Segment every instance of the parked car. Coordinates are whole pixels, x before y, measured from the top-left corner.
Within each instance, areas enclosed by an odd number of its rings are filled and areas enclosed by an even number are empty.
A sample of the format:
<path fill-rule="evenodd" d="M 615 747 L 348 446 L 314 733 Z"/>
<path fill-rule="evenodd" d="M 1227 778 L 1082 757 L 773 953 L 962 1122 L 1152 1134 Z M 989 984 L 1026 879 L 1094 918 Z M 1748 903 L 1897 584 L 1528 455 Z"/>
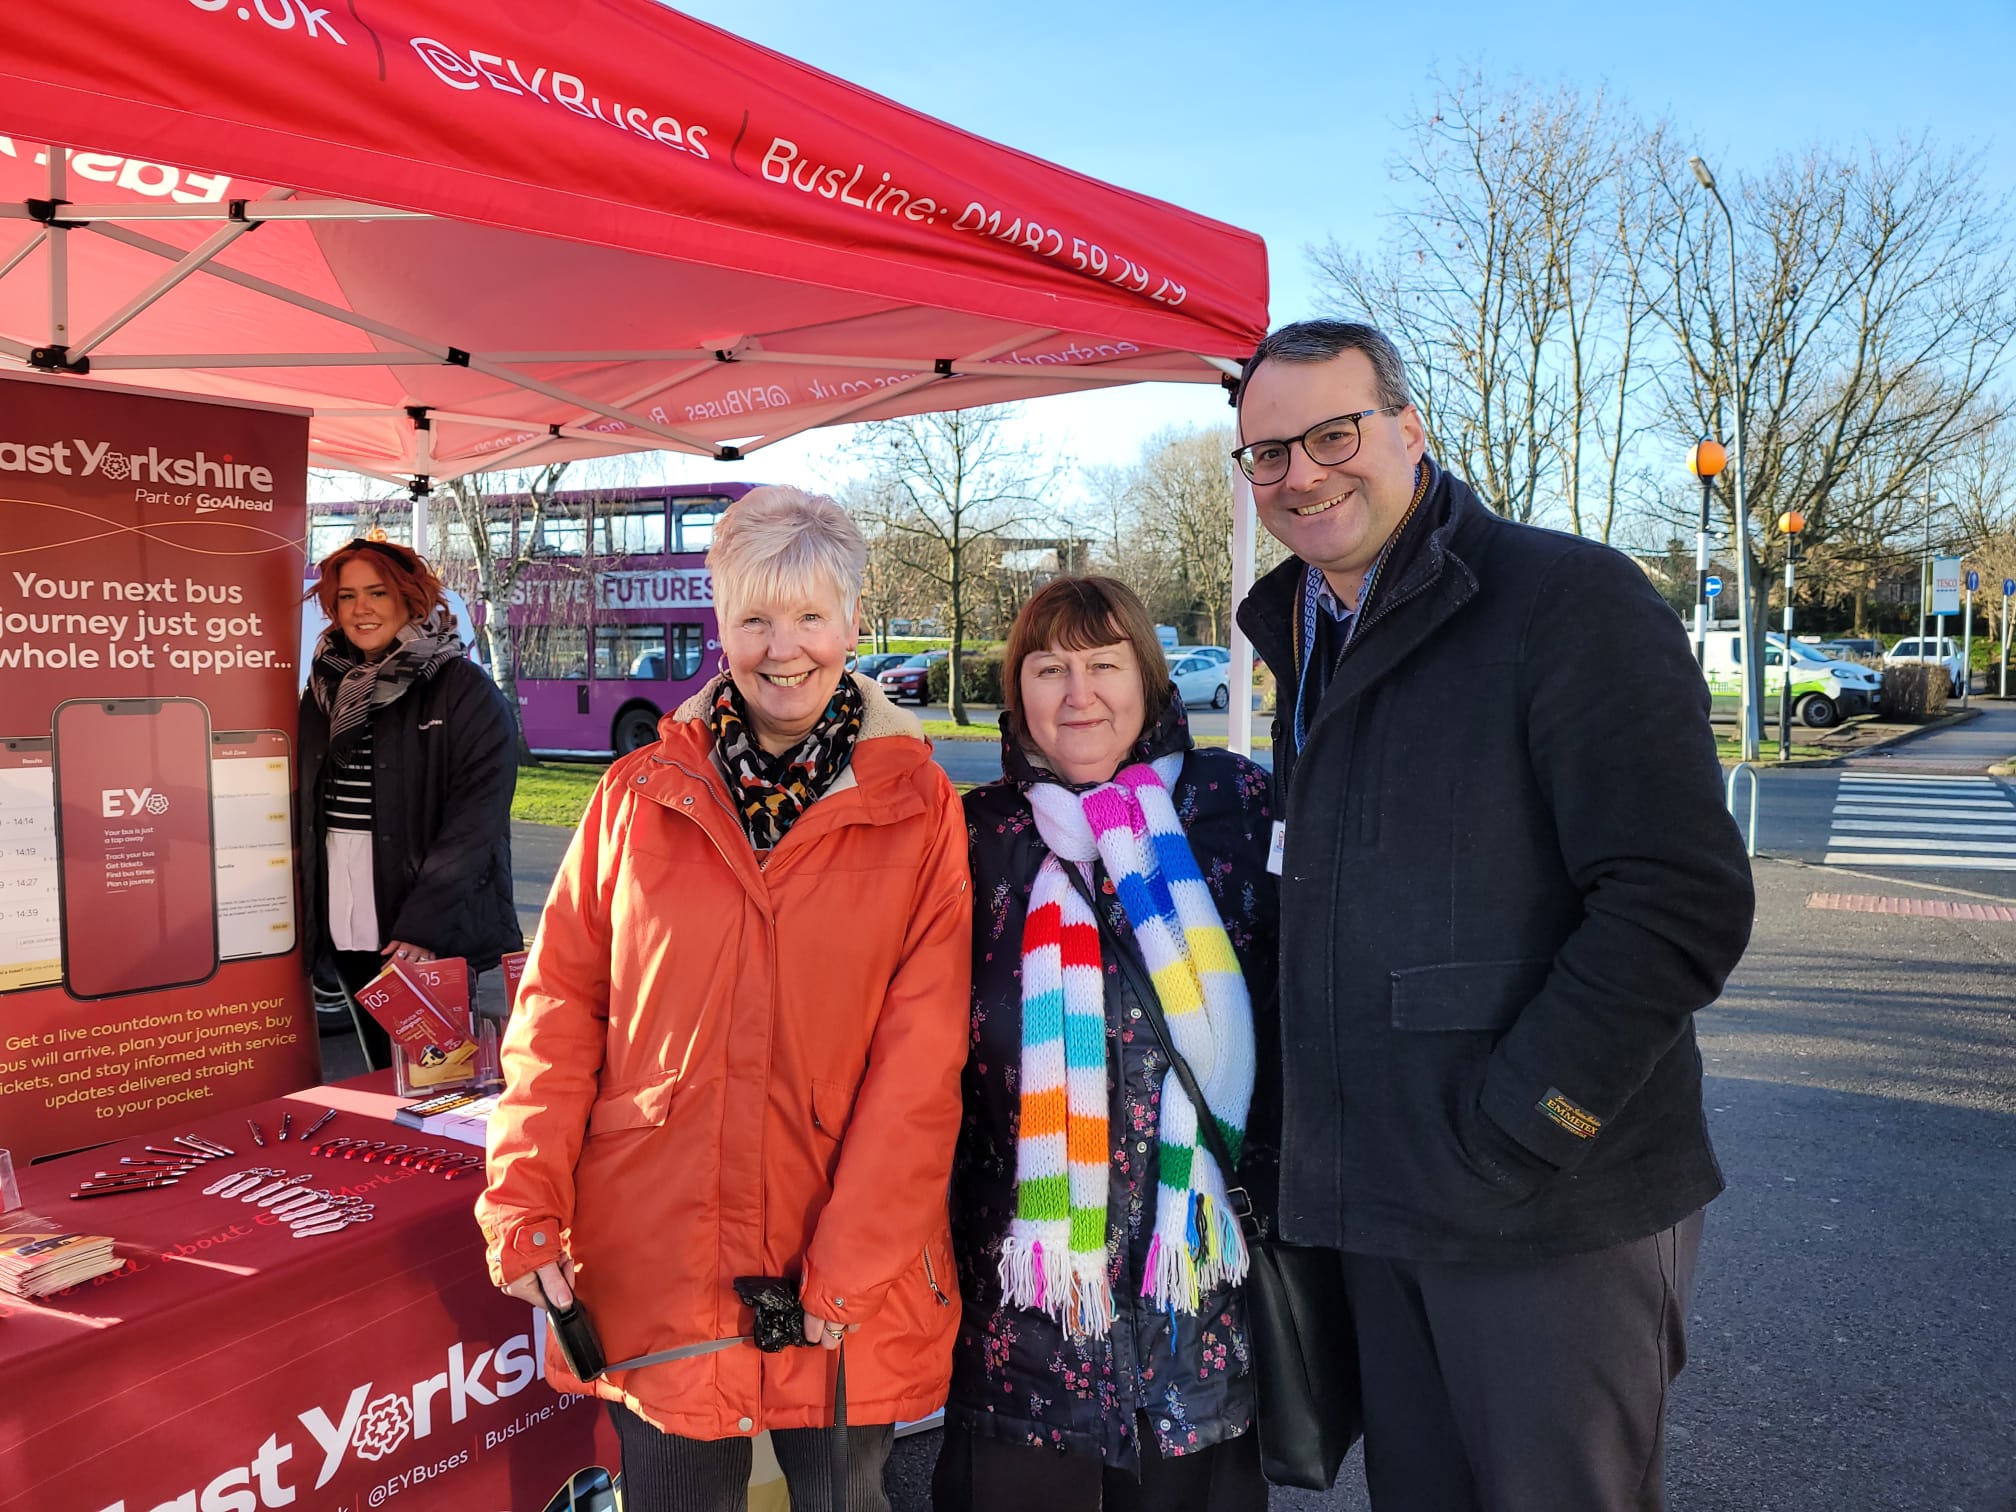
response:
<path fill-rule="evenodd" d="M 1186 707 L 1193 709 L 1207 706 L 1217 709 L 1229 708 L 1229 663 L 1195 651 L 1173 659 L 1170 670 L 1171 678 Z"/>
<path fill-rule="evenodd" d="M 1881 641 L 1874 638 L 1837 638 L 1818 642 L 1813 648 L 1822 655 L 1834 659 L 1849 660 L 1864 656 L 1881 657 L 1885 654 Z"/>
<path fill-rule="evenodd" d="M 1791 691 L 1793 713 L 1805 727 L 1828 729 L 1850 715 L 1874 712 L 1881 691 L 1881 673 L 1857 663 L 1831 660 L 1795 641 L 1792 648 Z M 1713 711 L 1717 716 L 1734 717 L 1740 706 L 1742 668 L 1740 635 L 1725 629 L 1707 633 L 1704 672 L 1710 687 Z M 1767 637 L 1764 656 L 1760 717 L 1774 721 L 1785 686 L 1784 636 L 1774 632 Z"/>
<path fill-rule="evenodd" d="M 911 655 L 896 665 L 886 669 L 877 676 L 877 681 L 891 701 L 899 703 L 907 699 L 921 705 L 927 702 L 928 671 L 931 664 L 949 657 L 949 650 L 939 649 Z"/>
<path fill-rule="evenodd" d="M 1911 637 L 1897 641 L 1884 656 L 1886 665 L 1936 662 L 1945 668 L 1951 693 L 1957 697 L 1963 693 L 1967 670 L 1964 665 L 1958 643 L 1951 637 Z"/>
<path fill-rule="evenodd" d="M 1172 660 L 1181 657 L 1207 657 L 1221 664 L 1229 664 L 1231 655 L 1228 649 L 1216 646 L 1177 647 L 1168 653 Z"/>
<path fill-rule="evenodd" d="M 872 679 L 877 678 L 881 672 L 899 665 L 908 660 L 910 653 L 879 652 L 859 656 L 856 671 L 861 675 Z"/>

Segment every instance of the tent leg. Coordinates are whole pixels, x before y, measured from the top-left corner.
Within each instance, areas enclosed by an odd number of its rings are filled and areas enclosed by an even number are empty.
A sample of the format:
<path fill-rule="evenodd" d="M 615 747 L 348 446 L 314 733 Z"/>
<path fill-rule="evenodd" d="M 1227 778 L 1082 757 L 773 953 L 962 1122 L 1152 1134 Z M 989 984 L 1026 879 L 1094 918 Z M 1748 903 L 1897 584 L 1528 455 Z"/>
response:
<path fill-rule="evenodd" d="M 1252 651 L 1247 635 L 1237 621 L 1236 611 L 1253 586 L 1256 517 L 1250 483 L 1236 467 L 1232 469 L 1233 491 L 1231 608 L 1233 612 L 1228 634 L 1232 683 L 1228 743 L 1232 751 L 1250 758 L 1252 751 Z"/>
<path fill-rule="evenodd" d="M 47 229 L 50 252 L 49 271 L 50 309 L 48 342 L 51 347 L 61 349 L 67 347 L 69 302 L 67 247 L 67 228 L 52 223 Z M 50 143 L 46 149 L 48 158 L 47 169 L 48 197 L 54 205 L 67 200 L 67 161 L 62 148 Z"/>

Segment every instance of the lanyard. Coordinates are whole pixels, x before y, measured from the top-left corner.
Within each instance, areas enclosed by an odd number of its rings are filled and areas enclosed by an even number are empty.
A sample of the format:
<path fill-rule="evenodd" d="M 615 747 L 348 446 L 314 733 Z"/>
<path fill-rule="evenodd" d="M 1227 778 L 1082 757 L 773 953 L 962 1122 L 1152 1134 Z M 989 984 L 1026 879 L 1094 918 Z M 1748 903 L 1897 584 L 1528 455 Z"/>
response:
<path fill-rule="evenodd" d="M 1305 746 L 1309 715 L 1308 672 L 1314 657 L 1320 594 L 1325 580 L 1319 568 L 1313 565 L 1306 566 L 1301 606 L 1294 625 L 1298 674 L 1294 727 L 1295 752 L 1299 756 Z M 1427 494 L 1434 475 L 1425 456 L 1416 466 L 1415 488 L 1407 510 L 1381 549 L 1361 583 L 1356 610 L 1344 622 L 1343 644 L 1339 647 L 1336 662 L 1341 663 L 1366 616 L 1373 595 L 1389 556 Z M 1335 671 L 1335 664 L 1326 669 L 1322 687 L 1317 690 L 1318 701 Z"/>

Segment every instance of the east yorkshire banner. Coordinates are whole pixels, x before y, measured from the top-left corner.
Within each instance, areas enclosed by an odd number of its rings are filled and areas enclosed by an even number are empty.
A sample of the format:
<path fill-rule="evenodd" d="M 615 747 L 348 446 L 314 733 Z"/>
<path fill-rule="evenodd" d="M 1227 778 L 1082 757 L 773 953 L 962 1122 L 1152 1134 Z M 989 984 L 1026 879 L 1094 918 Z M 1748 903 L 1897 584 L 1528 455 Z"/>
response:
<path fill-rule="evenodd" d="M 291 793 L 298 678 L 294 667 L 304 566 L 306 423 L 302 415 L 27 378 L 0 380 L 0 1141 L 20 1161 L 310 1085 L 318 1078 L 316 1037 L 297 944 Z"/>

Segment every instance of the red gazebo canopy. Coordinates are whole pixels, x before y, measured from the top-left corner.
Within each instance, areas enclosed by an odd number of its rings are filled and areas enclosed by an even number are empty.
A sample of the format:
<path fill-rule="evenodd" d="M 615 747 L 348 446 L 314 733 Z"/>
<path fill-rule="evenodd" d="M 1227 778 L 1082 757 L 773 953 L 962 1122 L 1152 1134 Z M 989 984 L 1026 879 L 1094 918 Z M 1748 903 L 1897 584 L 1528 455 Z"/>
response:
<path fill-rule="evenodd" d="M 1218 383 L 1266 327 L 1266 255 L 1259 237 L 988 142 L 646 0 L 39 0 L 0 6 L 0 222 L 0 351 L 0 360 L 115 382 L 309 407 L 314 460 L 398 480 L 664 447 L 728 460 L 811 427 L 1147 380 Z"/>

